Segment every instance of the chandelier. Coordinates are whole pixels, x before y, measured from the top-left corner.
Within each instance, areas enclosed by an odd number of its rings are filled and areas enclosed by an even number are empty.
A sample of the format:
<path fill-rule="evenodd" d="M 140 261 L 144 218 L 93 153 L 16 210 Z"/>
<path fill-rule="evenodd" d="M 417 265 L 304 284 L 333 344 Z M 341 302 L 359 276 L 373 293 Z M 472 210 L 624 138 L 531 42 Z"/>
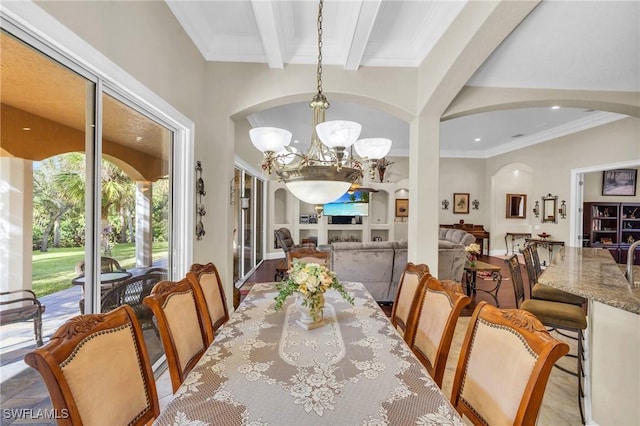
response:
<path fill-rule="evenodd" d="M 322 19 L 323 0 L 320 0 L 317 19 L 318 41 L 317 92 L 309 104 L 312 111 L 312 132 L 310 148 L 306 154 L 289 145 L 293 135 L 287 130 L 274 127 L 258 127 L 250 130 L 250 138 L 255 147 L 264 153 L 262 168 L 269 174 L 275 173 L 280 181 L 284 182 L 289 191 L 297 198 L 307 203 L 315 205 L 316 211 L 321 214 L 323 204 L 336 200 L 348 191 L 351 186 L 363 176 L 363 163 L 368 167 L 372 178 L 374 177 L 376 162 L 388 153 L 392 143 L 390 139 L 378 138 L 358 139 L 362 126 L 357 122 L 343 120 L 325 121 L 325 111 L 331 106 L 322 92 Z M 353 146 L 360 158 L 355 158 L 347 149 Z"/>

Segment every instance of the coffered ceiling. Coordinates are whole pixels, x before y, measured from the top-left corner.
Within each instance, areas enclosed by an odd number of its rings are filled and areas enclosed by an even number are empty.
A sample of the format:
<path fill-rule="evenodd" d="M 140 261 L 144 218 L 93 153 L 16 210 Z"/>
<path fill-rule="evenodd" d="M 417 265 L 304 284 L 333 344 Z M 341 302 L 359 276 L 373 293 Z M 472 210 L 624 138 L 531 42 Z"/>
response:
<path fill-rule="evenodd" d="M 640 91 L 640 1 L 566 1 L 544 0 L 510 35 L 467 83 L 474 86 L 615 91 Z M 267 63 L 272 68 L 282 68 L 288 64 L 312 64 L 317 62 L 317 39 L 316 26 L 318 3 L 314 1 L 294 0 L 171 1 L 167 4 L 205 58 L 210 61 L 249 62 Z M 323 11 L 323 64 L 339 65 L 353 71 L 366 66 L 417 67 L 465 5 L 466 1 L 394 0 L 325 0 Z M 517 110 L 488 112 L 442 122 L 441 151 L 443 156 L 486 157 L 625 117 L 615 114 L 583 108 L 530 108 Z M 326 119 L 351 119 L 363 124 L 363 137 L 383 136 L 395 141 L 390 155 L 408 155 L 408 124 L 386 114 L 360 105 L 328 100 L 332 103 Z M 265 125 L 288 128 L 303 146 L 310 138 L 311 113 L 306 103 L 285 105 L 253 114 L 249 119 L 253 126 Z"/>

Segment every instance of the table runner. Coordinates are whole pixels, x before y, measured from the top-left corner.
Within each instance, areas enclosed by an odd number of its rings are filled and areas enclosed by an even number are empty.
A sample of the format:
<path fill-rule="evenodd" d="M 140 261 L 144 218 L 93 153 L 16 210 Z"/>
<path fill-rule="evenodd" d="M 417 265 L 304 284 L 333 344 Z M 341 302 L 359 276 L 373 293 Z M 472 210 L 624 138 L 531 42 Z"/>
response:
<path fill-rule="evenodd" d="M 392 326 L 390 322 L 361 283 L 344 283 L 345 287 L 355 297 L 355 306 L 348 305 L 334 289 L 326 292 L 325 326 L 306 331 L 295 323 L 299 315 L 292 296 L 280 312 L 274 312 L 275 283 L 256 284 L 226 325 L 220 329 L 214 341 L 156 421 L 158 425 L 188 424 L 235 425 L 399 425 L 462 424 L 458 414 Z"/>

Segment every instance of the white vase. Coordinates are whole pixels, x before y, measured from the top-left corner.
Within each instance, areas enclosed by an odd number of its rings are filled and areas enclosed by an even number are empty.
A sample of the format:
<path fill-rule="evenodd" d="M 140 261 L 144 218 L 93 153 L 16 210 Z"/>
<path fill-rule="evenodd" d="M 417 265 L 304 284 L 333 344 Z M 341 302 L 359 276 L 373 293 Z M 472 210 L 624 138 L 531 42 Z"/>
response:
<path fill-rule="evenodd" d="M 303 329 L 309 330 L 317 328 L 326 324 L 323 318 L 324 297 L 321 294 L 322 300 L 321 306 L 316 314 L 314 320 L 314 316 L 309 307 L 303 305 L 305 298 L 305 296 L 298 292 L 296 300 L 296 305 L 299 316 L 297 322 Z"/>

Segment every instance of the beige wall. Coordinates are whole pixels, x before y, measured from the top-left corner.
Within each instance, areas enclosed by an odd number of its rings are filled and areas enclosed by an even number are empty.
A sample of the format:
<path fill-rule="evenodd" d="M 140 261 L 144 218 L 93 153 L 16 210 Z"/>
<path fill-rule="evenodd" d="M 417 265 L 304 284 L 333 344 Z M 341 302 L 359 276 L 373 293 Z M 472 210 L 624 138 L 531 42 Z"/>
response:
<path fill-rule="evenodd" d="M 458 223 L 463 219 L 465 223 L 474 224 L 487 224 L 488 210 L 490 202 L 485 186 L 485 159 L 440 158 L 440 171 L 439 190 L 440 196 L 438 201 L 439 211 L 439 224 L 449 224 Z M 477 199 L 480 203 L 478 210 L 474 210 L 472 206 L 469 207 L 469 214 L 453 214 L 453 193 L 469 193 L 470 201 Z M 450 204 L 447 210 L 443 210 L 441 203 L 444 198 L 448 200 Z"/>

